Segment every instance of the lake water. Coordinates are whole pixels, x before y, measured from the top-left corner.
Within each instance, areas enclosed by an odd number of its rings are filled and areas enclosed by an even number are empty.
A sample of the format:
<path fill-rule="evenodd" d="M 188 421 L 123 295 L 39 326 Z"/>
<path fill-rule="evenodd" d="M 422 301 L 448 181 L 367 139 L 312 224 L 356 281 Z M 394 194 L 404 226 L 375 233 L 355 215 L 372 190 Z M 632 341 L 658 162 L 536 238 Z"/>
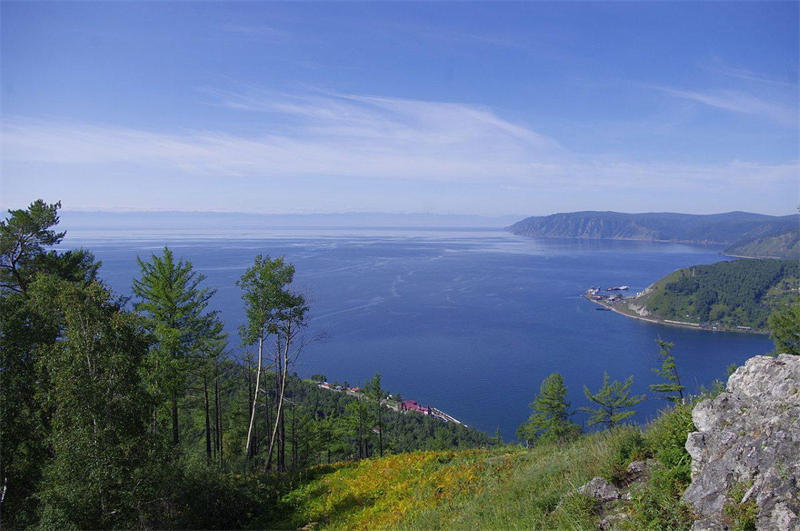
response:
<path fill-rule="evenodd" d="M 676 244 L 612 241 L 531 240 L 497 230 L 433 229 L 305 229 L 194 234 L 171 231 L 113 235 L 87 232 L 70 232 L 65 247 L 89 247 L 103 263 L 100 274 L 118 293 L 130 294 L 131 279 L 139 274 L 136 257 L 147 258 L 166 244 L 207 276 L 206 284 L 218 290 L 212 306 L 220 311 L 231 337 L 231 350 L 240 351 L 236 332 L 244 317 L 236 281 L 259 253 L 285 257 L 296 266 L 295 286 L 306 294 L 312 310 L 307 336 L 320 338 L 306 346 L 295 368 L 302 377 L 322 372 L 331 380 L 358 385 L 379 371 L 387 389 L 443 410 L 469 424 L 492 434 L 498 427 L 505 439 L 512 439 L 519 424 L 525 420 L 542 379 L 555 371 L 564 375 L 573 409 L 587 404 L 581 387 L 598 388 L 605 370 L 616 380 L 635 375 L 634 391 L 645 394 L 648 384 L 659 381 L 651 369 L 658 365 L 656 337 L 675 343 L 674 352 L 681 377 L 691 391 L 725 376 L 726 367 L 772 349 L 771 341 L 763 336 L 696 331 L 644 323 L 601 310 L 581 297 L 587 287 L 627 284 L 635 292 L 677 268 L 722 260 L 717 249 Z M 650 397 L 637 407 L 636 421 L 643 422 L 653 417 L 666 402 Z M 585 415 L 577 414 L 575 420 L 585 422 Z"/>

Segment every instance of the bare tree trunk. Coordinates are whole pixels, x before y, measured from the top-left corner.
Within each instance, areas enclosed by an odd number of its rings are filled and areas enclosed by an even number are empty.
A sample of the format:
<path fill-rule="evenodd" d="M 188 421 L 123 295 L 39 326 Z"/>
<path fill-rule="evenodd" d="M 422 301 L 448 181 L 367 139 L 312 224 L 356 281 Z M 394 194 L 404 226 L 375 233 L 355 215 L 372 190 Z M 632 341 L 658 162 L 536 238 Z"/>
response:
<path fill-rule="evenodd" d="M 281 471 L 286 470 L 286 466 L 285 462 L 286 458 L 286 447 L 285 443 L 286 439 L 285 430 L 285 411 L 281 409 L 280 416 L 280 425 L 278 435 L 278 440 L 277 442 L 278 446 L 279 468 Z"/>
<path fill-rule="evenodd" d="M 251 438 L 255 416 L 257 395 L 260 383 L 260 376 L 262 364 L 263 341 L 263 337 L 259 337 L 258 346 L 258 358 L 256 375 L 255 392 L 253 398 L 249 425 L 245 452 L 249 455 L 251 444 Z"/>
<path fill-rule="evenodd" d="M 292 468 L 296 470 L 297 464 L 298 443 L 297 436 L 296 413 L 297 412 L 293 411 L 292 420 Z"/>
<path fill-rule="evenodd" d="M 278 426 L 279 418 L 278 403 L 280 394 L 281 370 L 281 349 L 280 336 L 276 337 L 275 354 L 275 393 L 276 413 L 274 426 Z M 273 428 L 268 449 L 267 462 L 267 466 L 271 466 L 272 457 L 275 452 L 274 444 L 275 428 Z M 280 468 L 279 463 L 276 468 Z"/>
<path fill-rule="evenodd" d="M 283 365 L 280 380 L 280 391 L 277 400 L 276 421 L 273 428 L 268 455 L 272 454 L 279 425 L 282 425 L 282 410 L 285 391 L 285 385 L 288 366 L 288 354 L 291 342 L 291 325 L 287 324 L 285 332 L 285 346 L 283 352 Z M 278 459 L 278 464 L 279 470 L 282 470 L 282 457 L 279 452 Z"/>
<path fill-rule="evenodd" d="M 265 426 L 267 426 L 267 430 L 272 423 L 271 417 L 269 401 L 269 394 L 267 390 L 267 386 L 265 384 L 265 394 L 264 398 L 265 408 Z M 267 471 L 271 470 L 271 466 L 272 456 L 269 452 L 266 459 L 265 468 L 266 472 Z"/>

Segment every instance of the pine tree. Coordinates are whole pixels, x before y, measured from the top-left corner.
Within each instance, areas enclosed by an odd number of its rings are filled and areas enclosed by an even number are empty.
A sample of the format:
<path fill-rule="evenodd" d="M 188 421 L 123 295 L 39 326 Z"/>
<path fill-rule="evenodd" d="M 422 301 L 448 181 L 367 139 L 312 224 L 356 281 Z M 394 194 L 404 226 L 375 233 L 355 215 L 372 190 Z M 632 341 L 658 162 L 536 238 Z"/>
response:
<path fill-rule="evenodd" d="M 581 407 L 580 411 L 592 413 L 587 425 L 604 424 L 609 428 L 634 415 L 636 411 L 624 411 L 643 401 L 645 395 L 631 396 L 629 389 L 633 382 L 633 376 L 629 376 L 623 384 L 618 381 L 609 382 L 609 374 L 604 372 L 602 387 L 596 394 L 592 394 L 588 387 L 584 386 L 584 393 L 587 399 L 599 405 L 599 408 Z"/>
<path fill-rule="evenodd" d="M 384 434 L 384 408 L 382 401 L 386 395 L 386 391 L 381 387 L 381 374 L 377 374 L 366 384 L 365 389 L 366 395 L 374 402 L 375 412 L 376 427 L 378 431 L 378 440 L 379 456 L 383 457 L 384 440 L 383 438 Z"/>
<path fill-rule="evenodd" d="M 652 370 L 657 374 L 666 379 L 668 383 L 652 384 L 649 387 L 651 391 L 665 394 L 663 398 L 669 402 L 675 403 L 682 402 L 684 398 L 684 387 L 681 383 L 678 374 L 674 358 L 671 354 L 671 350 L 675 344 L 664 341 L 659 338 L 655 341 L 659 346 L 659 356 L 662 361 L 661 367 Z"/>
<path fill-rule="evenodd" d="M 141 271 L 141 278 L 133 280 L 133 291 L 140 301 L 134 307 L 146 316 L 148 328 L 155 338 L 156 342 L 147 359 L 150 389 L 161 401 L 169 401 L 171 411 L 173 444 L 179 444 L 180 436 L 178 408 L 180 399 L 184 396 L 189 373 L 224 336 L 217 312 L 207 310 L 208 303 L 216 290 L 199 287 L 206 277 L 194 271 L 191 262 L 176 261 L 171 250 L 165 246 L 162 256 L 152 255 L 150 263 L 137 258 Z"/>
<path fill-rule="evenodd" d="M 527 422 L 523 423 L 517 431 L 517 436 L 527 445 L 540 440 L 554 440 L 563 441 L 572 439 L 580 433 L 580 427 L 569 420 L 572 413 L 569 409 L 570 404 L 566 400 L 567 389 L 564 384 L 562 376 L 558 373 L 553 373 L 541 382 L 539 396 L 529 405 L 534 411 Z"/>
<path fill-rule="evenodd" d="M 368 442 L 370 435 L 371 417 L 368 406 L 361 400 L 355 400 L 347 404 L 346 409 L 346 415 L 345 419 L 350 429 L 350 434 L 355 439 L 357 459 L 361 459 L 369 457 L 368 452 Z"/>

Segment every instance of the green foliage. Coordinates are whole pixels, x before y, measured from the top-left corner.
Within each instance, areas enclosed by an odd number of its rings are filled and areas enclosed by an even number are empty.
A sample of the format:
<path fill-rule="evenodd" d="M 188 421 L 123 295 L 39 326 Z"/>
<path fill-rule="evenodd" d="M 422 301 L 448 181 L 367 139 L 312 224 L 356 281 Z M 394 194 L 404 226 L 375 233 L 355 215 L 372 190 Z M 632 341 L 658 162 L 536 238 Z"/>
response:
<path fill-rule="evenodd" d="M 685 448 L 686 439 L 689 433 L 695 430 L 691 414 L 694 403 L 683 403 L 665 411 L 649 425 L 645 435 L 647 447 L 651 449 L 654 457 L 664 466 L 675 471 L 676 479 L 687 484 L 690 480 L 690 472 L 691 459 Z"/>
<path fill-rule="evenodd" d="M 178 403 L 185 393 L 190 371 L 199 367 L 202 360 L 207 355 L 218 351 L 223 340 L 222 323 L 218 320 L 216 312 L 206 310 L 215 290 L 199 287 L 206 277 L 193 270 L 192 263 L 181 260 L 176 262 L 171 250 L 165 246 L 162 256 L 153 254 L 149 263 L 137 258 L 142 277 L 133 281 L 132 291 L 139 300 L 134 308 L 145 316 L 147 327 L 155 341 L 145 361 L 149 391 L 158 398 L 158 402 L 166 406 L 165 401 L 169 399 L 172 419 L 173 443 L 177 444 L 179 440 Z M 162 406 L 162 416 L 169 415 Z"/>
<path fill-rule="evenodd" d="M 269 334 L 278 334 L 280 323 L 293 322 L 302 322 L 309 309 L 301 295 L 292 293 L 288 288 L 293 280 L 295 269 L 293 265 L 285 263 L 282 257 L 272 259 L 268 256 L 257 255 L 253 266 L 249 267 L 236 284 L 242 289 L 242 296 L 247 317 L 247 325 L 241 328 L 240 332 L 244 343 L 250 345 Z"/>
<path fill-rule="evenodd" d="M 657 462 L 651 473 L 649 481 L 642 487 L 633 491 L 631 516 L 635 528 L 650 529 L 689 529 L 693 522 L 691 509 L 681 501 L 681 496 L 691 480 L 691 459 L 684 446 L 689 433 L 695 430 L 691 416 L 693 404 L 682 403 L 669 410 L 664 411 L 658 418 L 649 425 L 644 435 L 646 451 L 655 458 Z"/>
<path fill-rule="evenodd" d="M 588 387 L 584 386 L 584 393 L 586 398 L 598 405 L 598 409 L 585 407 L 579 409 L 592 414 L 587 425 L 604 424 L 609 428 L 634 415 L 636 411 L 625 411 L 641 402 L 645 395 L 635 396 L 630 395 L 630 388 L 633 383 L 633 376 L 629 376 L 624 383 L 615 380 L 611 382 L 608 374 L 604 373 L 602 386 L 597 393 L 592 394 Z"/>
<path fill-rule="evenodd" d="M 373 378 L 365 385 L 364 393 L 369 399 L 373 401 L 373 407 L 375 423 L 375 428 L 378 433 L 378 448 L 379 456 L 383 457 L 384 448 L 383 444 L 384 426 L 384 406 L 383 401 L 387 393 L 381 386 L 381 374 L 375 374 Z M 437 429 L 437 440 L 440 440 L 439 433 Z M 445 445 L 442 449 L 449 447 Z"/>
<path fill-rule="evenodd" d="M 151 400 L 140 380 L 140 366 L 148 348 L 147 336 L 136 317 L 122 311 L 106 289 L 96 283 L 84 289 L 67 282 L 44 278 L 31 285 L 32 298 L 41 304 L 51 303 L 64 316 L 63 338 L 48 347 L 38 362 L 50 377 L 50 386 L 39 391 L 42 400 L 51 413 L 49 439 L 53 454 L 45 468 L 40 498 L 43 503 L 41 524 L 46 527 L 115 528 L 135 526 L 138 521 L 139 505 L 149 490 L 151 458 L 155 448 L 147 430 Z"/>
<path fill-rule="evenodd" d="M 684 397 L 684 387 L 680 382 L 674 358 L 671 354 L 671 350 L 675 344 L 663 341 L 659 337 L 656 341 L 659 346 L 659 356 L 662 361 L 661 367 L 652 370 L 664 379 L 669 383 L 651 384 L 649 387 L 652 392 L 664 393 L 664 399 L 672 403 L 683 401 Z"/>
<path fill-rule="evenodd" d="M 781 308 L 775 310 L 769 317 L 768 321 L 770 332 L 774 342 L 776 352 L 789 354 L 800 355 L 800 296 L 797 296 L 792 302 Z"/>
<path fill-rule="evenodd" d="M 744 496 L 752 486 L 752 480 L 745 482 L 739 482 L 731 488 L 727 495 L 723 511 L 730 520 L 732 524 L 731 528 L 735 531 L 752 531 L 756 529 L 756 520 L 758 513 L 758 507 L 754 497 L 744 501 Z"/>
<path fill-rule="evenodd" d="M 796 291 L 800 277 L 800 264 L 796 260 L 749 259 L 721 262 L 709 265 L 700 265 L 679 270 L 658 281 L 641 301 L 649 311 L 660 318 L 705 324 L 729 328 L 744 326 L 762 330 L 766 328 L 768 316 L 772 310 L 797 299 Z"/>
<path fill-rule="evenodd" d="M 612 483 L 618 484 L 623 481 L 626 475 L 628 465 L 633 461 L 642 460 L 652 455 L 651 451 L 647 446 L 643 434 L 638 427 L 621 425 L 614 428 L 615 437 L 611 440 L 609 454 L 601 469 L 601 476 Z"/>
<path fill-rule="evenodd" d="M 24 293 L 35 274 L 33 263 L 45 254 L 44 248 L 60 243 L 66 232 L 55 232 L 52 228 L 59 222 L 58 212 L 62 203 L 48 204 L 40 199 L 30 204 L 27 210 L 9 210 L 10 217 L 0 222 L 0 288 Z"/>
<path fill-rule="evenodd" d="M 49 205 L 38 199 L 25 210 L 9 210 L 10 217 L 0 222 L 0 369 L 0 476 L 6 489 L 3 504 L 3 523 L 12 528 L 32 526 L 36 519 L 38 501 L 35 494 L 44 464 L 50 454 L 47 442 L 47 427 L 50 423 L 49 413 L 36 398 L 37 391 L 48 388 L 48 374 L 40 370 L 38 364 L 43 348 L 55 342 L 60 332 L 61 319 L 50 300 L 33 302 L 27 294 L 30 285 L 39 277 L 46 276 L 52 279 L 60 279 L 85 285 L 93 280 L 99 265 L 90 252 L 79 250 L 59 253 L 46 248 L 60 242 L 65 233 L 52 230 L 58 221 L 59 203 Z"/>
<path fill-rule="evenodd" d="M 539 394 L 530 406 L 533 410 L 529 420 L 521 425 L 517 431 L 517 437 L 528 445 L 537 441 L 564 441 L 573 439 L 579 435 L 581 430 L 579 426 L 568 420 L 572 413 L 569 409 L 570 404 L 566 400 L 567 389 L 560 374 L 554 373 L 541 382 Z"/>
<path fill-rule="evenodd" d="M 650 479 L 645 485 L 632 491 L 631 514 L 631 529 L 643 529 L 658 531 L 663 529 L 678 530 L 689 530 L 694 522 L 694 516 L 690 507 L 680 500 L 685 487 L 680 488 L 668 470 L 661 466 L 657 466 L 652 470 Z"/>

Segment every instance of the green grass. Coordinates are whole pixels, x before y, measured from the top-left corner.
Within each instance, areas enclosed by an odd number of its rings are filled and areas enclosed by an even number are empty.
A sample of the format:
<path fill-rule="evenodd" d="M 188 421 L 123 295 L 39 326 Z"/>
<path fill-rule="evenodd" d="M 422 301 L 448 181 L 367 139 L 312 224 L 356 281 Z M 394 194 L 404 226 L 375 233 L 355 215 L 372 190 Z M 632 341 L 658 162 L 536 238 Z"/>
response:
<path fill-rule="evenodd" d="M 602 509 L 595 501 L 577 493 L 576 489 L 598 475 L 622 484 L 630 461 L 652 458 L 655 462 L 647 482 L 631 487 L 632 501 L 624 506 L 630 519 L 619 524 L 634 529 L 689 529 L 693 520 L 692 512 L 680 499 L 690 480 L 690 459 L 684 448 L 687 433 L 694 429 L 691 419 L 691 405 L 683 404 L 666 411 L 643 431 L 634 426 L 620 426 L 610 431 L 587 434 L 570 443 L 544 444 L 528 449 L 516 445 L 480 450 L 414 452 L 320 468 L 307 483 L 283 496 L 281 503 L 287 517 L 272 527 L 299 528 L 310 524 L 318 529 L 595 529 L 602 516 Z"/>

